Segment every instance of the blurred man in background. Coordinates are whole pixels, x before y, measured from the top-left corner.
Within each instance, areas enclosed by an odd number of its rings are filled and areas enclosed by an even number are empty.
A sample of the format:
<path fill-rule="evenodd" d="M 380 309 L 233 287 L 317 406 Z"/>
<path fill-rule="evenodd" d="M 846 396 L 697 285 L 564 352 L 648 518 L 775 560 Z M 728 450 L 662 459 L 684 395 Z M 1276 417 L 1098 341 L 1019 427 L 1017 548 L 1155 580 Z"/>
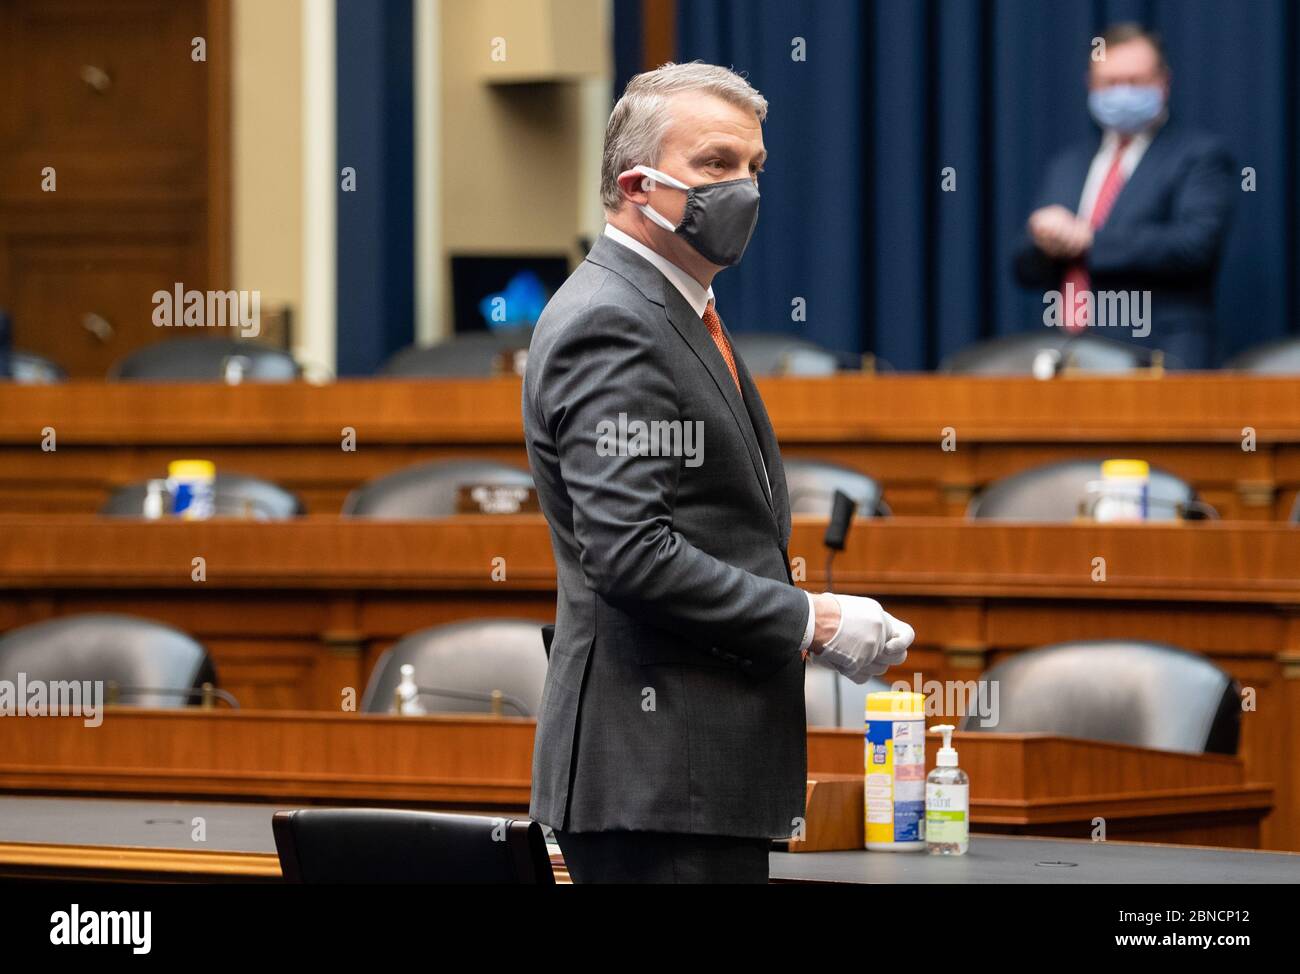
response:
<path fill-rule="evenodd" d="M 1108 29 L 1095 47 L 1089 75 L 1088 107 L 1102 137 L 1064 150 L 1051 163 L 1015 261 L 1016 276 L 1025 287 L 1063 294 L 1065 313 L 1059 324 L 1075 334 L 1097 325 L 1096 334 L 1164 350 L 1171 366 L 1209 368 L 1214 340 L 1214 286 L 1235 192 L 1233 162 L 1215 137 L 1173 123 L 1167 110 L 1171 76 L 1158 37 L 1135 24 L 1123 24 Z M 1150 293 L 1145 322 L 1135 327 L 1131 322 L 1108 320 L 1083 296 L 1100 292 Z"/>

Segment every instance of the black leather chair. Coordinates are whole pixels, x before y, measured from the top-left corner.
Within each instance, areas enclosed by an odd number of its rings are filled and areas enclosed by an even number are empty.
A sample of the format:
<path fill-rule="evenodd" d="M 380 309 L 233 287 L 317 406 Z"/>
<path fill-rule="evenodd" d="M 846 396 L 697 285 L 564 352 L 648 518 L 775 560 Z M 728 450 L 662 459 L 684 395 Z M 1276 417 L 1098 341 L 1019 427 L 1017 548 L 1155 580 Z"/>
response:
<path fill-rule="evenodd" d="M 734 346 L 753 376 L 815 376 L 832 375 L 841 367 L 837 354 L 804 339 L 776 333 L 743 332 L 733 335 Z"/>
<path fill-rule="evenodd" d="M 1231 358 L 1224 366 L 1225 370 L 1240 371 L 1263 375 L 1300 375 L 1300 336 L 1293 336 L 1259 344 L 1245 350 Z"/>
<path fill-rule="evenodd" d="M 540 825 L 535 822 L 450 813 L 383 809 L 311 809 L 274 812 L 272 826 L 284 881 L 297 884 L 505 884 L 554 885 L 554 875 Z"/>
<path fill-rule="evenodd" d="M 292 518 L 306 512 L 301 499 L 291 492 L 271 482 L 240 474 L 217 473 L 214 483 L 214 513 L 219 516 L 242 517 L 260 520 L 276 520 Z M 147 492 L 147 481 L 120 487 L 112 493 L 98 513 L 105 515 L 138 517 L 142 516 Z"/>
<path fill-rule="evenodd" d="M 1240 687 L 1233 678 L 1205 657 L 1174 646 L 1131 640 L 1072 641 L 1020 653 L 989 669 L 980 679 L 998 683 L 997 723 L 985 727 L 977 715 L 964 718 L 962 730 L 1016 733 L 1040 732 L 1183 752 L 1237 754 L 1241 708 Z"/>
<path fill-rule="evenodd" d="M 79 614 L 52 619 L 13 629 L 0 637 L 0 679 L 13 681 L 21 671 L 29 681 L 104 681 L 106 694 L 118 704 L 152 708 L 168 708 L 199 704 L 198 690 L 204 683 L 217 684 L 216 670 L 205 648 L 187 634 L 153 620 L 120 614 Z"/>
<path fill-rule="evenodd" d="M 866 696 L 870 693 L 891 690 L 891 685 L 878 677 L 872 677 L 865 684 L 857 685 L 812 655 L 805 669 L 805 703 L 807 724 L 811 727 L 836 727 L 864 729 Z"/>
<path fill-rule="evenodd" d="M 422 695 L 419 703 L 430 713 L 489 713 L 494 708 L 490 696 L 496 690 L 502 694 L 502 715 L 535 717 L 539 712 L 547 666 L 547 654 L 541 629 L 535 620 L 505 619 L 477 619 L 437 626 L 409 634 L 383 653 L 376 664 L 362 699 L 361 710 L 368 713 L 386 713 L 393 709 L 395 691 L 399 683 L 401 665 L 412 664 L 417 686 L 448 692 Z"/>
<path fill-rule="evenodd" d="M 857 503 L 855 517 L 868 518 L 889 513 L 883 501 L 881 487 L 873 478 L 850 467 L 821 461 L 793 458 L 783 460 L 792 514 L 812 514 L 829 517 L 832 511 L 833 499 L 836 490 L 842 491 Z"/>
<path fill-rule="evenodd" d="M 494 331 L 465 333 L 430 346 L 409 346 L 394 354 L 381 368 L 380 374 L 389 377 L 412 378 L 484 377 L 502 373 L 501 361 L 504 353 L 528 349 L 531 338 L 531 328 L 513 328 Z"/>
<path fill-rule="evenodd" d="M 534 481 L 526 470 L 489 460 L 449 460 L 411 466 L 362 485 L 348 495 L 342 509 L 342 515 L 383 519 L 413 519 L 448 517 L 456 514 L 458 493 L 461 486 L 481 484 L 533 487 Z"/>
<path fill-rule="evenodd" d="M 1149 363 L 1149 356 L 1137 347 L 1086 332 L 1070 338 L 1062 329 L 1042 330 L 994 338 L 975 343 L 944 359 L 939 368 L 940 372 L 964 375 L 1036 375 L 1036 366 L 1049 365 L 1090 373 L 1123 373 L 1146 367 Z"/>
<path fill-rule="evenodd" d="M 14 350 L 10 352 L 7 372 L 0 368 L 0 381 L 11 381 L 17 384 L 53 384 L 63 382 L 67 377 L 65 370 L 51 360 L 33 353 Z"/>
<path fill-rule="evenodd" d="M 300 371 L 294 358 L 284 350 L 253 342 L 219 338 L 187 336 L 169 339 L 134 351 L 115 363 L 108 375 L 111 380 L 128 381 L 169 381 L 218 382 L 233 381 L 288 382 L 298 378 Z"/>
<path fill-rule="evenodd" d="M 1070 460 L 1038 466 L 987 485 L 968 505 L 967 517 L 972 519 L 1041 522 L 1069 522 L 1080 516 L 1081 504 L 1086 509 L 1089 499 L 1087 484 L 1101 479 L 1100 460 Z M 1172 474 L 1152 467 L 1149 484 L 1149 519 L 1155 521 L 1218 517 L 1213 508 L 1198 499 L 1192 487 Z"/>

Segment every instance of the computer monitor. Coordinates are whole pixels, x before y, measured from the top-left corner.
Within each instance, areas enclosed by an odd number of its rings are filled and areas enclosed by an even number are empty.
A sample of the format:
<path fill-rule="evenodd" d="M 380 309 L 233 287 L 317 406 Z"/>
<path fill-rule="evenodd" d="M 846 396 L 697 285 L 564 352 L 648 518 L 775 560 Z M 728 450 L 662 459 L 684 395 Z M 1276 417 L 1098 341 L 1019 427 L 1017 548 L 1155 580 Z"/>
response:
<path fill-rule="evenodd" d="M 453 255 L 451 261 L 454 321 L 454 332 L 458 334 L 533 326 L 544 305 L 565 280 L 569 272 L 568 258 L 562 254 L 544 255 Z"/>

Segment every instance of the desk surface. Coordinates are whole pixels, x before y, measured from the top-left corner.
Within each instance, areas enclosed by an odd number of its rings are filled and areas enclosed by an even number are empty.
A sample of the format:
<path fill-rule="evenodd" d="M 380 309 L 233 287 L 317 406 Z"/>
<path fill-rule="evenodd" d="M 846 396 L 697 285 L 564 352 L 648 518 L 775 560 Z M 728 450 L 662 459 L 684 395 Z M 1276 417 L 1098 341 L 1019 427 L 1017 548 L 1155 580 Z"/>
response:
<path fill-rule="evenodd" d="M 1126 843 L 1110 843 L 1014 837 L 976 836 L 966 857 L 941 858 L 925 855 L 861 852 L 771 854 L 771 874 L 774 881 L 796 882 L 909 884 L 948 883 L 1300 883 L 1300 855 Z M 271 805 L 72 799 L 20 798 L 0 796 L 0 860 L 13 844 L 107 848 L 141 848 L 195 854 L 196 862 L 206 854 L 239 853 L 275 857 L 271 823 L 274 810 L 291 806 Z M 204 819 L 206 842 L 195 842 L 191 837 L 196 816 Z"/>
<path fill-rule="evenodd" d="M 33 798 L 0 796 L 0 844 L 15 843 L 139 848 L 223 852 L 276 853 L 271 824 L 275 810 L 305 807 L 301 805 L 214 803 L 96 799 Z M 207 841 L 198 843 L 192 839 L 195 817 L 203 818 Z"/>
<path fill-rule="evenodd" d="M 1138 884 L 1142 883 L 1183 884 L 1300 883 L 1300 854 L 1270 853 L 1152 844 L 976 835 L 965 857 L 940 857 L 919 853 L 889 853 L 854 851 L 803 854 L 775 853 L 771 854 L 772 881 L 867 884 L 987 883 L 992 884 Z"/>

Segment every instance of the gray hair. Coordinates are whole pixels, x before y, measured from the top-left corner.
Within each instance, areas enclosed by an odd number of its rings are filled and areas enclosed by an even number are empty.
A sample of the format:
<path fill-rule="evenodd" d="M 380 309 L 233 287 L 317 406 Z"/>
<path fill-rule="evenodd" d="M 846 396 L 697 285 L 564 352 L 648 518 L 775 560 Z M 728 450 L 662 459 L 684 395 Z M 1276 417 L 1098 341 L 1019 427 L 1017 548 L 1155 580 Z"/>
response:
<path fill-rule="evenodd" d="M 601 171 L 601 199 L 606 210 L 618 210 L 623 199 L 617 181 L 619 174 L 640 164 L 654 166 L 657 162 L 662 141 L 670 120 L 666 107 L 669 97 L 679 93 L 699 91 L 713 95 L 733 105 L 752 111 L 760 123 L 765 120 L 768 106 L 766 99 L 739 74 L 730 69 L 697 61 L 685 64 L 666 63 L 659 68 L 633 76 L 611 114 L 606 128 Z"/>

